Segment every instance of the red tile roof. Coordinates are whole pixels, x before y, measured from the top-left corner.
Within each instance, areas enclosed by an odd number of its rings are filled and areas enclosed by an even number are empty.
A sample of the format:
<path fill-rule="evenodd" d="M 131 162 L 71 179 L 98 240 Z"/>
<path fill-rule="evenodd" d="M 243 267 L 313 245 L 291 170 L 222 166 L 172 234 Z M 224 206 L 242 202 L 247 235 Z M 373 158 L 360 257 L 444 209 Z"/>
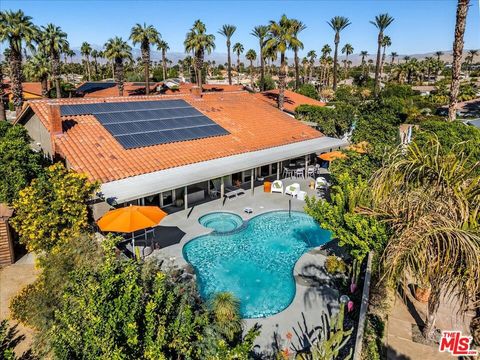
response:
<path fill-rule="evenodd" d="M 36 95 L 41 96 L 42 94 L 42 90 L 41 83 L 39 82 L 23 82 L 22 85 L 23 92 L 25 92 Z M 5 86 L 5 90 L 6 94 L 9 94 L 11 90 L 11 84 L 8 80 L 4 82 Z"/>
<path fill-rule="evenodd" d="M 303 104 L 321 106 L 325 106 L 326 104 L 322 102 L 308 97 L 285 89 L 284 110 L 292 113 L 295 111 L 296 107 Z M 261 99 L 276 107 L 278 99 L 278 89 L 257 93 L 256 96 Z"/>
<path fill-rule="evenodd" d="M 61 156 L 65 157 L 74 170 L 86 173 L 90 179 L 106 182 L 165 169 L 258 150 L 321 137 L 321 133 L 303 124 L 284 113 L 275 109 L 265 102 L 260 100 L 253 94 L 244 92 L 207 93 L 200 99 L 187 95 L 144 96 L 97 99 L 77 99 L 39 100 L 27 102 L 44 124 L 49 129 L 49 102 L 64 104 L 150 100 L 158 100 L 182 98 L 228 131 L 229 135 L 156 145 L 126 150 L 115 139 L 93 115 L 69 116 L 62 116 L 64 133 L 55 139 L 55 147 Z"/>

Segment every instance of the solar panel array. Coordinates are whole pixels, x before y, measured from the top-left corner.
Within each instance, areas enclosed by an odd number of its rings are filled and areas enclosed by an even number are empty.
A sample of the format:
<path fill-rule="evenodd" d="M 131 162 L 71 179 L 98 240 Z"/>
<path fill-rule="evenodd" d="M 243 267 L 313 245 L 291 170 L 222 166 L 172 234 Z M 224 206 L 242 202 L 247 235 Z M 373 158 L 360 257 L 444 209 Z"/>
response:
<path fill-rule="evenodd" d="M 230 133 L 183 100 L 143 101 L 65 105 L 61 106 L 61 116 L 67 116 L 93 114 L 97 119 L 115 138 L 124 148 L 128 149 L 181 141 L 185 141 L 229 134 Z"/>
<path fill-rule="evenodd" d="M 116 86 L 116 82 L 87 82 L 79 86 L 76 90 L 76 92 L 81 93 L 88 93 L 96 91 L 114 87 Z"/>

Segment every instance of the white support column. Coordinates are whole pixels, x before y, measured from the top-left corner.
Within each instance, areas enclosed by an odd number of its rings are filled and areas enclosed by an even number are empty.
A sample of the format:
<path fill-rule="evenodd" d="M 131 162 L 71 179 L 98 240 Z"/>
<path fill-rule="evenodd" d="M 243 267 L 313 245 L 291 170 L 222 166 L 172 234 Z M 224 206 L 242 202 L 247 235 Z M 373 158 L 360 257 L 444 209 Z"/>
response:
<path fill-rule="evenodd" d="M 188 191 L 188 186 L 185 186 L 184 189 L 184 206 L 185 210 L 188 209 L 188 194 L 187 189 Z"/>
<path fill-rule="evenodd" d="M 310 156 L 306 155 L 305 156 L 305 179 L 307 178 L 308 170 L 308 157 Z"/>
<path fill-rule="evenodd" d="M 280 178 L 280 164 L 282 163 L 278 162 L 277 163 L 277 180 L 281 179 Z"/>
<path fill-rule="evenodd" d="M 255 177 L 256 170 L 255 168 L 251 170 L 251 188 L 252 194 L 254 193 L 254 189 Z"/>
<path fill-rule="evenodd" d="M 222 175 L 221 179 L 220 194 L 220 198 L 224 199 L 223 198 L 225 193 L 225 189 L 224 178 Z"/>

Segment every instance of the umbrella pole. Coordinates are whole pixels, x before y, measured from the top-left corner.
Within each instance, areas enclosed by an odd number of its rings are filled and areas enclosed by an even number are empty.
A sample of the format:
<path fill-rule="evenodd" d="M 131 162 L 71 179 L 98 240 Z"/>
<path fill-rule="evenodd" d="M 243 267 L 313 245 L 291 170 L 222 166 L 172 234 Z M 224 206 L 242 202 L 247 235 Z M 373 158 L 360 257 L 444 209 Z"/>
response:
<path fill-rule="evenodd" d="M 135 261 L 136 259 L 135 243 L 134 232 L 132 232 L 132 248 Z"/>

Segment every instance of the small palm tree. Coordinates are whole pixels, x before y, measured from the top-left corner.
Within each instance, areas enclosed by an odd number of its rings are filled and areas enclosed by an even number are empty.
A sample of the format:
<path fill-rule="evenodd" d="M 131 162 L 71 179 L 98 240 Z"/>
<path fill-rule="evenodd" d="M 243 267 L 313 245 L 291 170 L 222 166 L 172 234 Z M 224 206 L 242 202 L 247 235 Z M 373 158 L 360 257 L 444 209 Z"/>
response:
<path fill-rule="evenodd" d="M 162 60 L 163 78 L 164 81 L 167 77 L 167 65 L 166 60 L 167 62 L 166 55 L 167 51 L 170 49 L 169 46 L 167 42 L 163 40 L 160 40 L 157 44 L 157 50 L 161 51 Z"/>
<path fill-rule="evenodd" d="M 21 112 L 23 104 L 23 95 L 22 80 L 23 76 L 22 69 L 22 45 L 24 44 L 28 47 L 33 48 L 33 43 L 38 41 L 39 30 L 32 22 L 30 16 L 26 16 L 21 9 L 17 11 L 4 11 L 0 12 L 0 42 L 7 42 L 9 46 L 9 52 L 8 59 L 12 88 L 13 103 L 17 114 Z"/>
<path fill-rule="evenodd" d="M 469 5 L 469 0 L 458 0 L 457 7 L 456 18 L 455 35 L 453 47 L 452 79 L 450 90 L 449 109 L 448 119 L 453 122 L 456 118 L 457 97 L 459 93 L 460 85 L 461 62 L 464 44 L 464 34 L 466 25 L 466 21 Z"/>
<path fill-rule="evenodd" d="M 345 77 L 346 80 L 347 76 L 347 72 L 348 56 L 352 54 L 353 54 L 354 49 L 352 45 L 348 43 L 346 44 L 345 44 L 341 51 L 343 52 L 341 53 L 346 55 L 344 67 Z"/>
<path fill-rule="evenodd" d="M 86 64 L 88 77 L 88 81 L 91 81 L 90 61 L 90 55 L 92 50 L 91 45 L 87 42 L 83 42 L 80 49 L 81 55 L 85 57 Z"/>
<path fill-rule="evenodd" d="M 237 42 L 237 43 L 234 44 L 233 48 L 233 52 L 236 53 L 237 57 L 237 82 L 239 85 L 240 81 L 240 55 L 243 53 L 244 49 L 243 45 L 242 44 Z"/>
<path fill-rule="evenodd" d="M 202 71 L 205 53 L 210 54 L 215 47 L 215 36 L 212 34 L 207 34 L 205 24 L 199 20 L 196 20 L 193 26 L 187 34 L 184 43 L 185 48 L 186 52 L 192 52 L 195 58 L 194 65 L 195 73 L 198 87 L 202 88 Z"/>
<path fill-rule="evenodd" d="M 42 91 L 42 97 L 47 99 L 48 95 L 48 78 L 51 72 L 51 65 L 48 57 L 45 53 L 41 51 L 37 51 L 37 53 L 28 60 L 25 65 L 25 75 L 30 78 L 40 80 Z"/>
<path fill-rule="evenodd" d="M 252 90 L 255 91 L 254 82 L 254 74 L 253 61 L 255 61 L 257 57 L 255 50 L 251 49 L 249 49 L 246 54 L 246 59 L 250 61 L 250 72 L 251 80 L 250 82 Z"/>
<path fill-rule="evenodd" d="M 364 75 L 365 73 L 365 58 L 369 55 L 368 52 L 369 51 L 361 51 L 360 54 L 361 58 L 362 72 Z"/>
<path fill-rule="evenodd" d="M 265 53 L 264 55 L 265 40 L 267 37 L 269 29 L 269 27 L 264 25 L 255 26 L 251 34 L 257 38 L 259 42 L 260 66 L 261 70 L 260 77 L 260 90 L 263 91 L 265 90 Z"/>
<path fill-rule="evenodd" d="M 157 44 L 160 40 L 160 35 L 153 25 L 149 25 L 147 26 L 144 22 L 143 26 L 138 23 L 131 29 L 130 40 L 132 40 L 133 45 L 140 44 L 141 51 L 142 55 L 142 61 L 144 70 L 145 86 L 145 91 L 146 95 L 149 95 L 150 89 L 149 83 L 150 73 L 150 44 Z"/>
<path fill-rule="evenodd" d="M 437 57 L 437 61 L 440 61 L 440 57 L 445 54 L 441 51 L 436 51 L 435 54 Z"/>
<path fill-rule="evenodd" d="M 380 85 L 380 80 L 379 75 L 380 77 L 381 59 L 381 51 L 383 44 L 384 32 L 387 27 L 395 20 L 387 13 L 384 14 L 381 14 L 376 16 L 374 21 L 369 22 L 374 25 L 379 31 L 378 35 L 377 44 L 378 45 L 377 50 L 377 55 L 375 73 L 375 86 L 374 91 L 377 96 L 379 91 Z"/>
<path fill-rule="evenodd" d="M 286 72 L 287 64 L 285 54 L 287 50 L 300 46 L 300 42 L 296 37 L 294 31 L 295 29 L 292 20 L 288 19 L 284 14 L 278 22 L 270 21 L 269 37 L 266 43 L 266 48 L 275 53 L 280 53 L 279 87 L 278 104 L 278 109 L 283 110 L 284 102 L 284 97 L 286 82 Z"/>
<path fill-rule="evenodd" d="M 119 96 L 123 96 L 124 86 L 124 60 L 133 60 L 131 51 L 131 47 L 120 37 L 116 37 L 108 40 L 104 46 L 105 49 L 104 52 L 105 57 L 113 62 L 115 69 L 115 81 L 116 81 L 119 93 Z"/>
<path fill-rule="evenodd" d="M 299 62 L 298 51 L 303 49 L 304 48 L 303 44 L 298 38 L 299 33 L 306 29 L 306 25 L 304 24 L 300 21 L 296 19 L 292 19 L 292 30 L 293 34 L 297 41 L 296 41 L 294 45 L 292 45 L 292 49 L 294 52 L 295 79 L 295 89 L 298 89 L 300 84 L 299 75 Z"/>
<path fill-rule="evenodd" d="M 391 46 L 391 38 L 388 36 L 384 36 L 383 40 L 382 41 L 383 52 L 382 56 L 380 74 L 380 78 L 382 78 L 384 64 L 386 59 L 386 48 Z"/>
<path fill-rule="evenodd" d="M 399 57 L 397 56 L 399 55 L 395 52 L 391 52 L 390 57 L 391 55 L 391 63 L 389 64 L 393 65 L 395 58 Z"/>
<path fill-rule="evenodd" d="M 239 310 L 240 304 L 238 300 L 231 293 L 225 292 L 221 292 L 214 295 L 210 303 L 210 307 L 212 311 L 215 325 L 221 334 L 225 337 L 228 342 L 233 342 L 234 339 L 241 335 L 243 322 L 242 321 Z"/>
<path fill-rule="evenodd" d="M 226 38 L 227 52 L 227 61 L 228 65 L 227 69 L 229 85 L 232 85 L 231 68 L 231 38 L 235 32 L 236 30 L 236 26 L 227 24 L 222 26 L 222 28 L 217 32 Z"/>
<path fill-rule="evenodd" d="M 340 32 L 344 29 L 351 24 L 348 18 L 341 16 L 334 16 L 327 24 L 334 30 L 335 34 L 334 40 L 335 46 L 333 64 L 333 90 L 335 91 L 337 88 L 337 73 L 338 51 L 338 47 L 340 40 Z"/>
<path fill-rule="evenodd" d="M 317 56 L 315 50 L 311 50 L 307 53 L 307 57 L 309 60 L 309 70 L 308 81 L 309 83 L 312 79 L 313 75 L 313 69 L 315 64 L 315 60 Z"/>

